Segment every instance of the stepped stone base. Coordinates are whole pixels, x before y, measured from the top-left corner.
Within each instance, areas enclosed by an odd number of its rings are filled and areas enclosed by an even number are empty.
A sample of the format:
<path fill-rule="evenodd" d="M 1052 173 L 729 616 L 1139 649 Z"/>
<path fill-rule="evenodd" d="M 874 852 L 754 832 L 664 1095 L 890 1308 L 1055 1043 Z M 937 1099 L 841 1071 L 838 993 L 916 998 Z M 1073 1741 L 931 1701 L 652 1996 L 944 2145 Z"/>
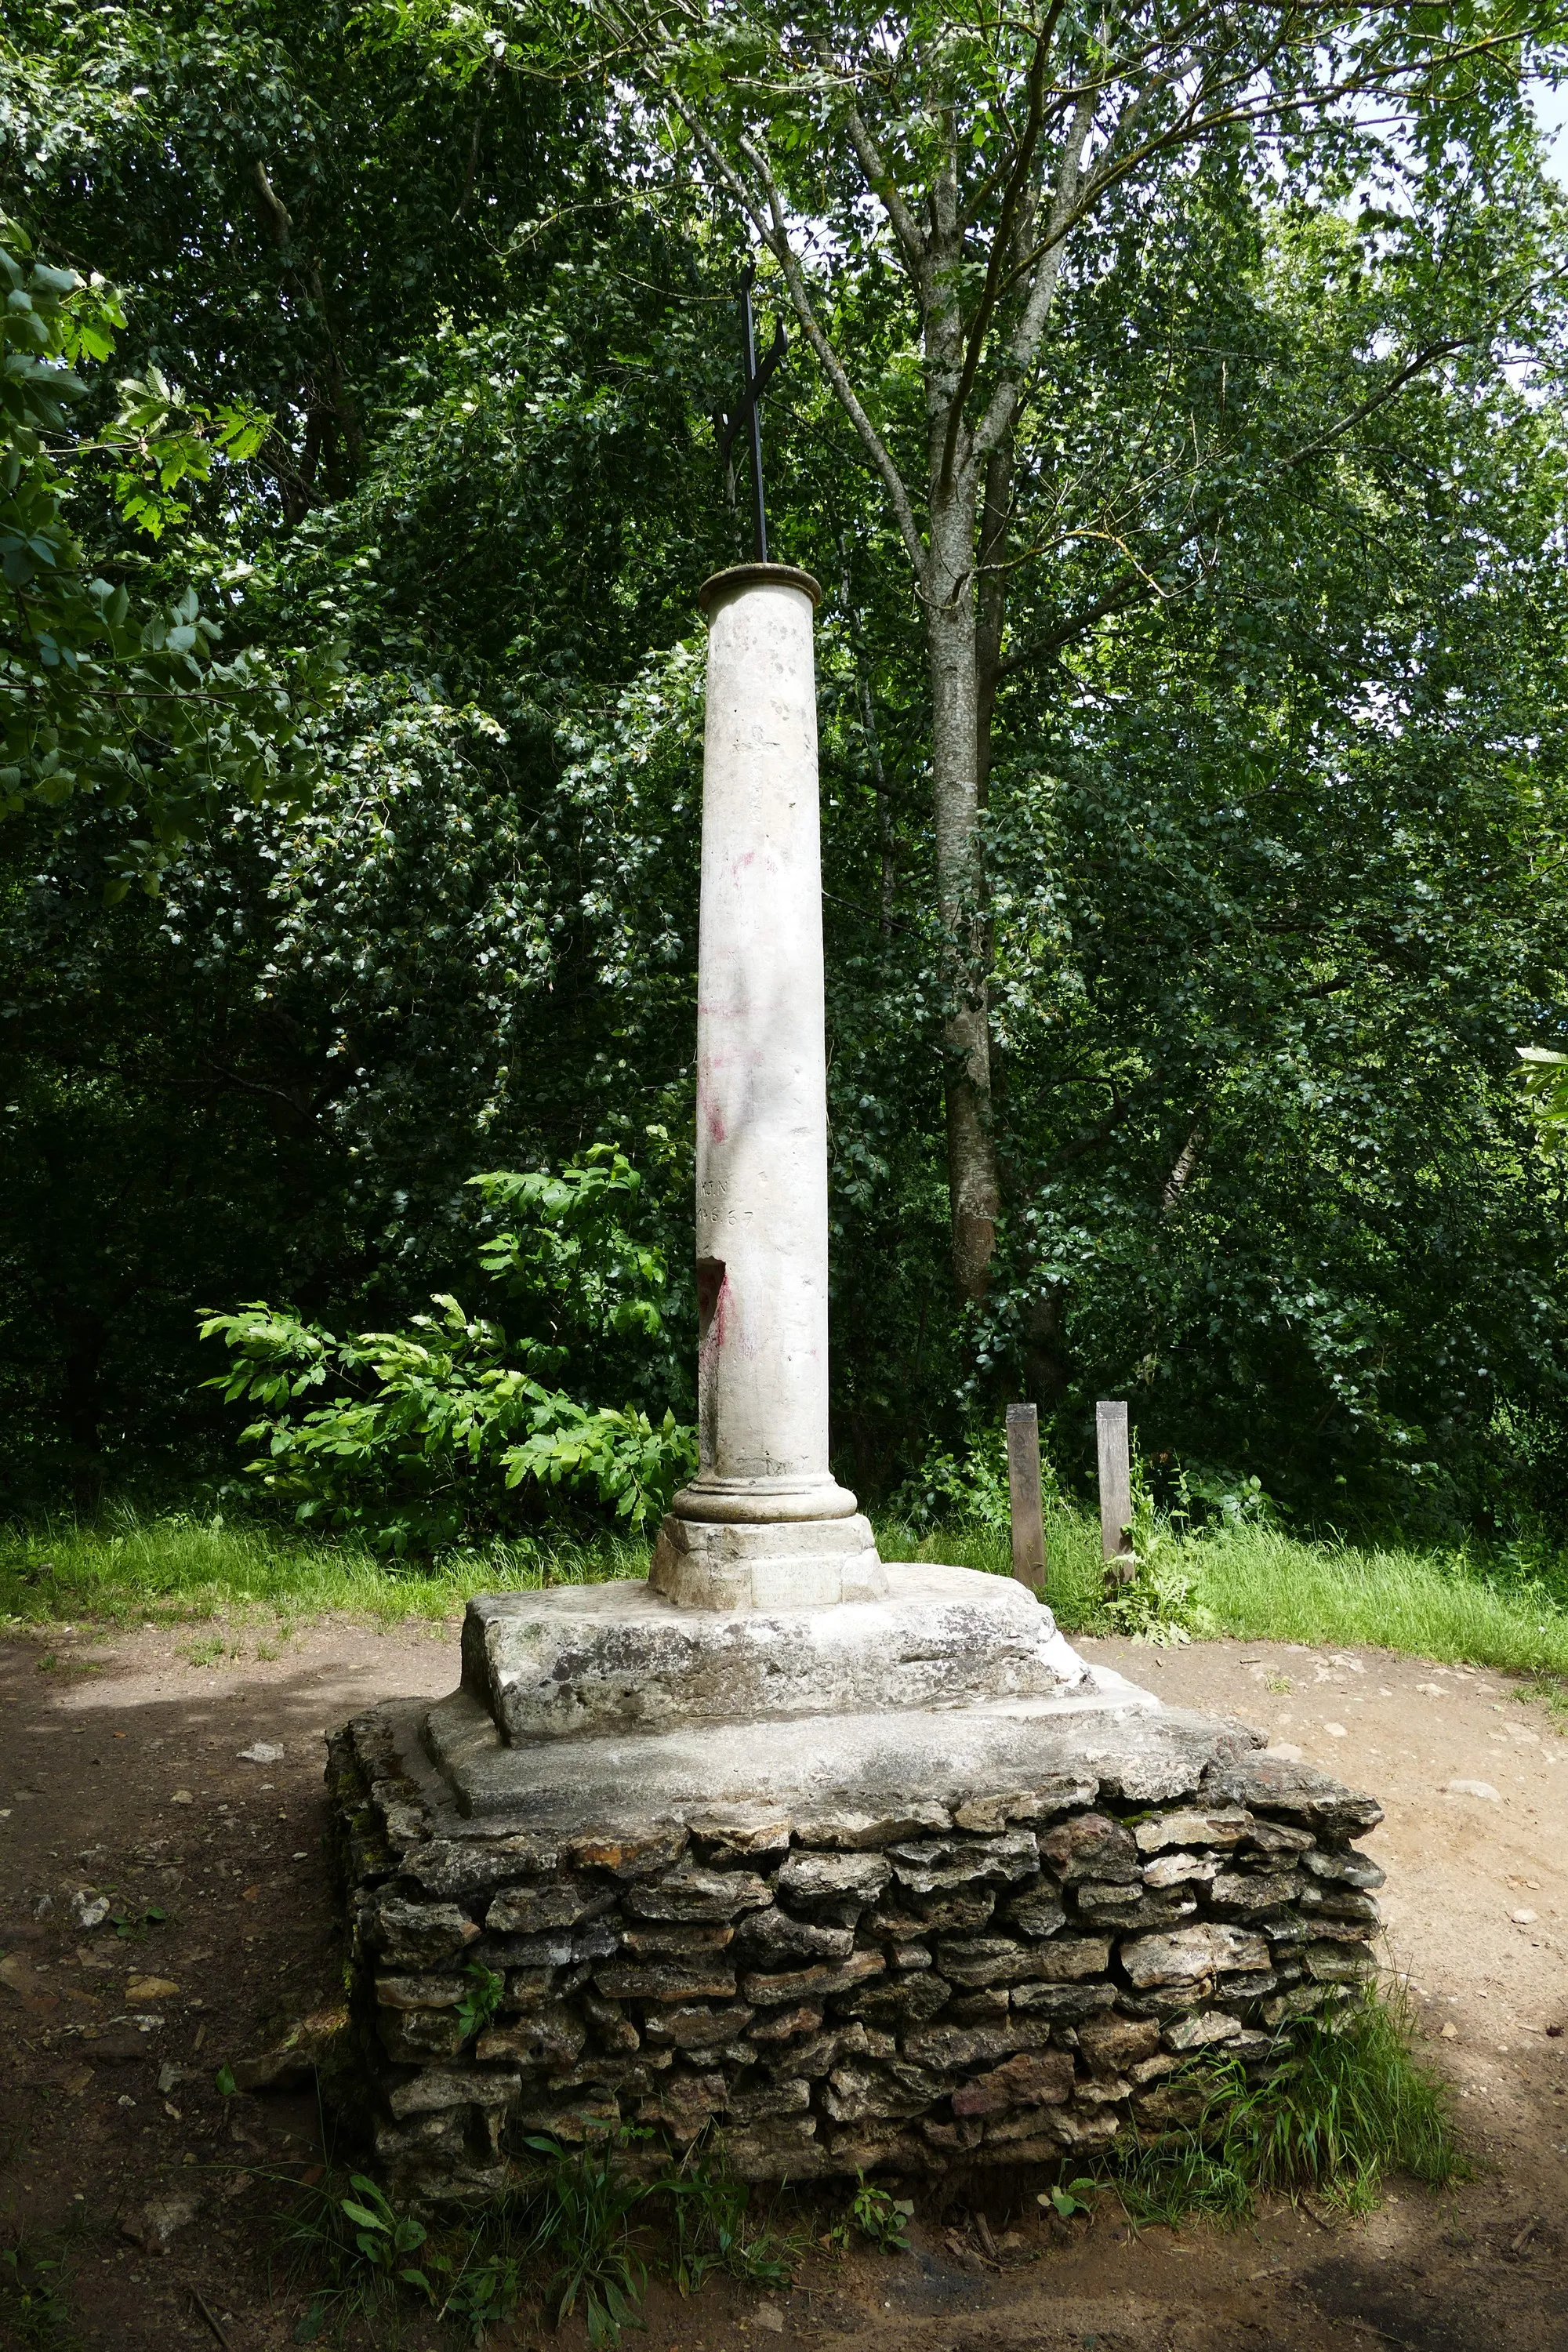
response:
<path fill-rule="evenodd" d="M 508 1745 L 614 1732 L 663 1730 L 683 1723 L 763 1722 L 798 1717 L 958 1707 L 990 1700 L 1047 1697 L 1089 1686 L 1085 1666 L 1058 1632 L 1050 1611 L 1018 1582 L 963 1569 L 934 1565 L 882 1565 L 872 1548 L 869 1558 L 886 1597 L 843 1599 L 837 1605 L 697 1606 L 676 1601 L 651 1579 L 479 1596 L 468 1603 L 463 1635 L 463 1685 L 490 1714 Z M 722 1527 L 689 1530 L 727 1541 L 820 1536 L 810 1524 L 765 1529 Z M 825 1525 L 847 1538 L 866 1522 L 847 1519 Z"/>
<path fill-rule="evenodd" d="M 355 2030 L 369 2073 L 376 2158 L 400 2194 L 426 2200 L 489 2199 L 506 2188 L 529 2134 L 577 2144 L 635 2122 L 682 2145 L 710 2129 L 743 2177 L 766 2179 L 1060 2159 L 1191 2118 L 1194 2096 L 1177 2072 L 1192 2052 L 1223 2045 L 1256 2074 L 1279 2062 L 1280 2035 L 1371 1974 L 1379 1872 L 1351 1843 L 1382 1818 L 1378 1805 L 1302 1765 L 1268 1755 L 1246 1728 L 1161 1706 L 1117 1677 L 1096 1674 L 1079 1696 L 506 1746 L 473 1695 L 372 1710 L 336 1737 L 328 1769 L 353 1935 Z M 495 2012 L 474 2031 L 463 2000 L 493 1979 Z"/>

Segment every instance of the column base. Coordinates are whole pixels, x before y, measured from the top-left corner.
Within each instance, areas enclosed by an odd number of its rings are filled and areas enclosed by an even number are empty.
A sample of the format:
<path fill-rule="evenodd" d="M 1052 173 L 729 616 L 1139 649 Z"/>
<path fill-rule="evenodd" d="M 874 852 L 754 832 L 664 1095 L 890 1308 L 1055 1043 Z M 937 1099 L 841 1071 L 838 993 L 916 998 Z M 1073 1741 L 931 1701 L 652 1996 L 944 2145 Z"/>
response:
<path fill-rule="evenodd" d="M 777 1522 L 829 1521 L 852 1517 L 858 1511 L 858 1498 L 827 1473 L 800 1473 L 764 1476 L 730 1476 L 715 1471 L 702 1472 L 672 1499 L 671 1513 L 684 1520 L 770 1526 Z"/>
<path fill-rule="evenodd" d="M 814 1608 L 884 1599 L 889 1588 L 870 1524 L 864 1516 L 780 1520 L 761 1524 L 683 1517 L 673 1511 L 665 1517 L 654 1550 L 648 1579 L 649 1589 L 681 1607 L 710 1610 Z"/>

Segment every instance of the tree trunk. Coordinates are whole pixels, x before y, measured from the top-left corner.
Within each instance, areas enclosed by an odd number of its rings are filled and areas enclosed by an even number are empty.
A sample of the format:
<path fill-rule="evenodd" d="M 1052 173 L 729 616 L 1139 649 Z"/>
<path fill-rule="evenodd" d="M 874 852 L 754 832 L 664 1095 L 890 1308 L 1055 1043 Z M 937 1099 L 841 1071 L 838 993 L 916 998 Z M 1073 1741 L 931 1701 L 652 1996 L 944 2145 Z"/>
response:
<path fill-rule="evenodd" d="M 926 608 L 932 706 L 932 755 L 938 904 L 948 942 L 950 1007 L 944 1025 L 946 1111 L 952 1268 L 958 1296 L 968 1302 L 984 1296 L 1001 1200 L 993 1128 L 983 865 L 979 829 L 978 691 L 973 529 L 975 499 L 973 479 L 961 471 L 946 495 L 933 499 Z"/>
<path fill-rule="evenodd" d="M 976 605 L 976 769 L 978 806 L 987 806 L 993 741 L 993 721 L 1001 668 L 1001 652 L 1005 614 L 1007 574 L 1001 567 L 1005 562 L 1013 494 L 1013 447 L 1011 433 L 987 461 L 979 536 L 980 572 Z"/>

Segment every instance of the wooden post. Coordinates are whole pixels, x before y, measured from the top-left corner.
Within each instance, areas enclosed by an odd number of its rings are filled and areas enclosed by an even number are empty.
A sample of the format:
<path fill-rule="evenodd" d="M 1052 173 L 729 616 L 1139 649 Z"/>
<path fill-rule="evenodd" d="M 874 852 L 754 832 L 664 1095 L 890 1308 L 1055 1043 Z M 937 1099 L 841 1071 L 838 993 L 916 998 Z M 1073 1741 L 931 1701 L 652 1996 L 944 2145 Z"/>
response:
<path fill-rule="evenodd" d="M 1118 1562 L 1117 1580 L 1124 1580 L 1131 1570 L 1124 1565 L 1131 1555 L 1130 1527 L 1131 1514 L 1128 1412 L 1125 1401 L 1100 1401 L 1096 1412 L 1102 1555 L 1106 1563 Z"/>
<path fill-rule="evenodd" d="M 1013 1577 L 1037 1593 L 1044 1590 L 1046 1561 L 1037 1407 L 1032 1403 L 1008 1405 L 1006 1424 L 1012 1534 Z"/>

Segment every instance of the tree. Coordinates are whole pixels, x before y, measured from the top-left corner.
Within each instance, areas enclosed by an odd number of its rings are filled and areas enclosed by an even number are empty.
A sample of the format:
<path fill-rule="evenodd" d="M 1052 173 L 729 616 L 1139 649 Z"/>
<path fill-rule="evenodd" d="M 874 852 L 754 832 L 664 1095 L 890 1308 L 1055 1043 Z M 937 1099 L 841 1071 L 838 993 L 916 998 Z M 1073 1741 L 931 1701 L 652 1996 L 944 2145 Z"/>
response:
<path fill-rule="evenodd" d="M 705 0 L 597 0 L 606 71 L 630 71 L 661 112 L 671 146 L 746 223 L 781 276 L 789 304 L 891 506 L 919 604 L 928 660 L 937 908 L 948 939 L 945 1088 L 953 1279 L 963 1299 L 984 1294 L 1002 1201 L 993 1088 L 984 815 L 1012 587 L 1024 567 L 1060 564 L 1075 540 L 1108 541 L 1122 559 L 1056 633 L 1055 651 L 1138 597 L 1168 593 L 1184 553 L 1222 528 L 1237 492 L 1202 441 L 1149 549 L 1142 483 L 1108 499 L 1097 483 L 1052 500 L 1020 530 L 1021 478 L 1047 466 L 1084 390 L 1052 366 L 1052 327 L 1064 287 L 1103 268 L 1106 245 L 1144 235 L 1184 181 L 1241 173 L 1350 185 L 1358 172 L 1399 167 L 1395 142 L 1365 128 L 1370 99 L 1438 151 L 1452 135 L 1486 149 L 1514 106 L 1519 58 L 1550 35 L 1552 20 L 1509 1 L 1418 18 L 1401 9 L 1267 0 L 1237 9 L 1074 8 L 1048 0 L 993 16 L 952 8 L 711 8 Z M 835 332 L 835 301 L 846 273 L 887 278 L 902 281 L 905 314 L 866 352 Z M 1354 408 L 1312 434 L 1330 440 L 1452 348 L 1429 336 L 1391 356 Z M 466 13 L 437 36 L 447 51 L 474 41 L 481 20 Z M 482 29 L 489 54 L 531 55 L 507 43 L 503 17 Z M 432 10 L 401 0 L 404 23 L 428 27 Z M 582 54 L 569 21 L 556 58 Z"/>
<path fill-rule="evenodd" d="M 931 788 L 931 677 L 892 506 L 827 375 L 794 362 L 776 378 L 764 428 L 776 544 L 816 570 L 830 1070 L 836 1448 L 871 1499 L 984 1423 L 1003 1391 L 1037 1396 L 1063 1470 L 1080 1458 L 1096 1394 L 1130 1393 L 1143 1443 L 1211 1483 L 1243 1474 L 1337 1523 L 1423 1496 L 1453 1525 L 1544 1496 L 1568 1408 L 1559 1160 L 1537 1150 L 1513 1048 L 1565 1043 L 1568 613 L 1557 550 L 1563 500 L 1562 207 L 1521 135 L 1375 161 L 1316 135 L 1293 156 L 1220 137 L 1108 198 L 1064 262 L 1015 441 L 1004 623 L 980 810 L 992 1139 L 1001 1201 L 984 1301 L 954 1304 L 944 1100 L 954 933 L 943 918 Z M 272 416 L 271 438 L 168 489 L 188 510 L 155 541 L 125 512 L 118 478 L 163 497 L 99 365 L 58 459 L 83 569 L 160 606 L 188 590 L 258 656 L 340 643 L 342 686 L 310 725 L 310 807 L 233 796 L 163 867 L 161 894 L 102 905 L 102 873 L 135 826 L 99 792 L 28 804 L 0 827 L 1 1420 L 11 1494 L 185 1477 L 229 1455 L 195 1310 L 268 1297 L 334 1333 L 405 1329 L 437 1290 L 469 1297 L 481 1169 L 558 1170 L 605 1141 L 645 1171 L 638 1225 L 672 1269 L 665 1339 L 585 1340 L 573 1391 L 689 1418 L 691 1070 L 703 672 L 694 583 L 743 550 L 713 456 L 710 417 L 733 395 L 733 279 L 747 237 L 683 132 L 658 161 L 647 105 L 590 68 L 565 88 L 521 75 L 444 13 L 441 51 L 383 40 L 389 20 L 279 0 L 123 13 L 16 8 L 39 59 L 0 128 L 3 189 L 85 280 L 97 267 L 125 287 L 116 356 L 152 436 L 212 440 L 225 410 Z M 812 299 L 909 481 L 927 447 L 919 324 L 889 232 L 853 209 L 850 166 L 793 229 Z M 295 225 L 288 266 L 264 230 L 255 158 Z"/>
<path fill-rule="evenodd" d="M 231 798 L 300 797 L 306 786 L 287 758 L 303 708 L 319 691 L 331 661 L 300 666 L 295 676 L 251 651 L 217 660 L 222 625 L 188 585 L 163 603 L 133 611 L 129 588 L 90 572 L 67 516 L 67 463 L 80 465 L 96 445 L 70 435 L 69 411 L 89 394 L 72 362 L 108 360 L 125 314 L 111 289 L 34 257 L 26 231 L 0 222 L 0 281 L 6 287 L 0 424 L 0 816 L 93 793 L 132 821 L 110 857 L 109 895 L 122 896 L 137 877 L 153 889 L 168 857 Z M 242 412 L 174 414 L 175 400 L 155 373 L 153 383 L 130 383 L 100 444 L 117 452 L 122 512 L 160 537 L 180 482 L 209 474 L 214 450 L 247 456 L 263 429 Z"/>

